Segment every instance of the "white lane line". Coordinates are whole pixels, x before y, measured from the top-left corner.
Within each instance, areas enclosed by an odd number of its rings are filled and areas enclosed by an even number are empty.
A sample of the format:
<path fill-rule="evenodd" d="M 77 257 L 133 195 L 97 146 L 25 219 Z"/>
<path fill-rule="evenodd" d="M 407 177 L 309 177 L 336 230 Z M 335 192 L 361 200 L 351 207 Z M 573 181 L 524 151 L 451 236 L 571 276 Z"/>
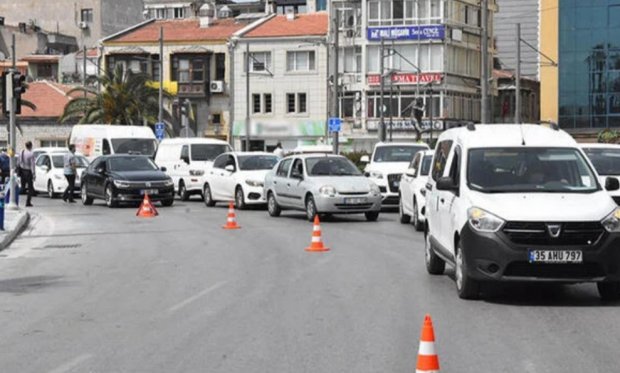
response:
<path fill-rule="evenodd" d="M 94 356 L 91 354 L 83 354 L 67 362 L 62 365 L 51 371 L 48 372 L 51 373 L 64 373 L 68 372 L 72 370 L 84 362 L 92 358 Z"/>
<path fill-rule="evenodd" d="M 222 281 L 215 284 L 208 288 L 207 288 L 191 297 L 190 297 L 183 301 L 175 305 L 168 310 L 171 313 L 175 312 L 191 303 L 200 298 L 221 287 L 227 283 L 226 281 Z"/>

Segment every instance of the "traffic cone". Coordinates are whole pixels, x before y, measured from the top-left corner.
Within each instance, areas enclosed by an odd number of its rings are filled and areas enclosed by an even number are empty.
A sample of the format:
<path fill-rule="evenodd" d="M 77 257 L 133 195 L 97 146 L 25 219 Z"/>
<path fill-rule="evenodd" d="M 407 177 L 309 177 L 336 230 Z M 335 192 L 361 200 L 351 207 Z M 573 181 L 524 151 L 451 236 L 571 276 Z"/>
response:
<path fill-rule="evenodd" d="M 238 225 L 237 225 L 235 212 L 233 202 L 229 202 L 229 206 L 227 218 L 227 223 L 221 228 L 229 230 L 239 229 L 242 228 Z"/>
<path fill-rule="evenodd" d="M 426 314 L 421 334 L 416 371 L 416 373 L 440 372 L 438 355 L 435 350 L 435 340 L 434 331 L 430 315 Z"/>
<path fill-rule="evenodd" d="M 311 245 L 304 250 L 312 252 L 323 252 L 331 250 L 324 246 L 322 241 L 320 223 L 318 215 L 316 215 L 314 221 L 313 225 L 313 229 Z"/>
<path fill-rule="evenodd" d="M 144 197 L 143 201 L 140 206 L 138 212 L 135 214 L 139 217 L 146 218 L 150 218 L 155 217 L 159 215 L 158 213 L 147 194 L 145 194 Z"/>

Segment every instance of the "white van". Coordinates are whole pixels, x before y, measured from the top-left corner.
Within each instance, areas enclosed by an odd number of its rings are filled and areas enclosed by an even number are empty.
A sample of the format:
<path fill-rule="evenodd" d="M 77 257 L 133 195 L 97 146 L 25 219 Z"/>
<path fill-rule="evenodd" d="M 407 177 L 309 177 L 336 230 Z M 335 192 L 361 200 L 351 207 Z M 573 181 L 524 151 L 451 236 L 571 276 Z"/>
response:
<path fill-rule="evenodd" d="M 75 125 L 72 130 L 70 138 L 70 144 L 76 145 L 76 153 L 85 156 L 90 162 L 101 155 L 118 154 L 140 154 L 148 156 L 152 158 L 155 154 L 157 147 L 157 141 L 153 132 L 149 127 L 145 126 L 109 125 L 92 125 Z"/>
<path fill-rule="evenodd" d="M 616 300 L 620 297 L 620 209 L 606 191 L 619 190 L 619 179 L 607 178 L 603 189 L 592 164 L 571 136 L 562 130 L 535 125 L 470 125 L 466 127 L 448 130 L 440 136 L 436 147 L 426 194 L 427 217 L 425 259 L 428 272 L 434 275 L 443 274 L 446 262 L 455 267 L 455 279 L 458 295 L 462 298 L 478 298 L 481 283 L 505 281 L 571 283 L 596 282 L 600 297 L 605 300 Z"/>
<path fill-rule="evenodd" d="M 204 138 L 175 138 L 173 139 L 164 139 L 160 144 L 155 159 L 155 163 L 160 167 L 165 168 L 166 172 L 173 180 L 175 184 L 175 192 L 177 192 L 182 200 L 187 200 L 192 194 L 202 194 L 203 177 L 206 170 L 211 167 L 215 158 L 223 153 L 233 151 L 227 142 L 221 140 Z"/>

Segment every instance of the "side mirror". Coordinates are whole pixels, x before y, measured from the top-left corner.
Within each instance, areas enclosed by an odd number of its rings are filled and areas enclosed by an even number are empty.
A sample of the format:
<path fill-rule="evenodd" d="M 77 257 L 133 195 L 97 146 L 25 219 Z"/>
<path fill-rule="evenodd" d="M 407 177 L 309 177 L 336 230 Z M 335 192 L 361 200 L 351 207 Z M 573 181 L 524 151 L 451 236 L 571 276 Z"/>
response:
<path fill-rule="evenodd" d="M 620 189 L 620 182 L 617 178 L 613 177 L 607 177 L 605 181 L 605 189 L 610 192 L 612 191 L 616 191 Z"/>
<path fill-rule="evenodd" d="M 361 157 L 360 160 L 361 163 L 370 163 L 370 159 L 368 155 L 365 155 Z"/>
<path fill-rule="evenodd" d="M 96 173 L 100 174 L 104 174 L 105 172 L 105 168 L 103 167 L 97 167 L 95 170 Z"/>
<path fill-rule="evenodd" d="M 235 167 L 232 165 L 227 165 L 225 168 L 225 170 L 231 173 L 234 173 L 235 171 Z"/>
<path fill-rule="evenodd" d="M 437 180 L 436 186 L 437 190 L 446 191 L 458 191 L 458 186 L 452 178 L 453 177 L 442 177 Z"/>
<path fill-rule="evenodd" d="M 415 178 L 415 176 L 416 170 L 414 169 L 408 169 L 405 173 L 406 176 L 410 177 Z"/>
<path fill-rule="evenodd" d="M 299 180 L 303 180 L 303 174 L 298 172 L 295 170 L 294 169 L 291 173 L 291 178 Z"/>
<path fill-rule="evenodd" d="M 162 167 L 159 169 L 163 172 L 166 172 L 167 170 L 167 168 L 166 167 Z"/>

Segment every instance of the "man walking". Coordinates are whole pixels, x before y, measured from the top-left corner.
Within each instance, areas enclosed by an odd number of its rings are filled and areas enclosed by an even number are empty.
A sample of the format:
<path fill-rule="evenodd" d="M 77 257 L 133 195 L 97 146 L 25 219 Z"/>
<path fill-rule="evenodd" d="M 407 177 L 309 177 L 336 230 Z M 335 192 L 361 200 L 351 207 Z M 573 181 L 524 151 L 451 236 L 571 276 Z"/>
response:
<path fill-rule="evenodd" d="M 25 143 L 26 149 L 22 150 L 19 157 L 19 164 L 21 169 L 21 173 L 22 187 L 27 190 L 27 196 L 26 207 L 32 207 L 31 200 L 34 193 L 34 188 L 33 183 L 35 176 L 34 172 L 35 170 L 35 162 L 34 155 L 32 152 L 32 143 L 33 142 L 29 141 Z"/>
<path fill-rule="evenodd" d="M 69 153 L 64 154 L 64 173 L 66 180 L 67 178 L 68 185 L 63 194 L 62 198 L 65 202 L 74 203 L 74 194 L 76 175 L 76 171 L 77 161 L 75 155 L 75 145 L 70 143 L 69 148 Z"/>

